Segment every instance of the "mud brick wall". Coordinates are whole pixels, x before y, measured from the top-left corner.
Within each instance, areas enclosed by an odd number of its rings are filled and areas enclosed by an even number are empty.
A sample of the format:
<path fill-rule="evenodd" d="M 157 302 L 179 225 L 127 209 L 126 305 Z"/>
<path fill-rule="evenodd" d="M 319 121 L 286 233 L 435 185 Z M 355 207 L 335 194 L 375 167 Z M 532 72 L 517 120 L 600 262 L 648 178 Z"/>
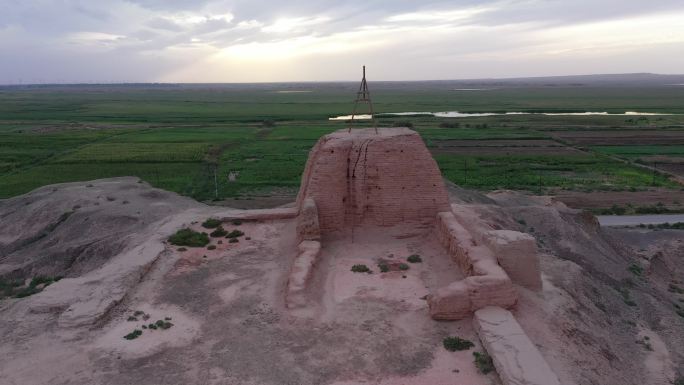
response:
<path fill-rule="evenodd" d="M 428 299 L 428 303 L 431 315 L 434 319 L 451 320 L 462 319 L 471 315 L 474 311 L 487 306 L 499 306 L 505 308 L 511 308 L 517 301 L 517 292 L 506 272 L 499 265 L 495 256 L 487 246 L 481 244 L 461 225 L 452 212 L 440 212 L 437 217 L 437 234 L 440 241 L 447 250 L 452 258 L 468 277 L 436 290 Z"/>
<path fill-rule="evenodd" d="M 407 221 L 433 222 L 438 212 L 449 210 L 448 196 L 439 168 L 417 133 L 407 128 L 381 128 L 377 134 L 373 129 L 341 130 L 322 137 L 311 151 L 305 169 L 296 206 L 301 209 L 306 198 L 311 198 L 315 201 L 318 211 L 320 230 L 326 232 L 363 224 L 390 226 Z"/>

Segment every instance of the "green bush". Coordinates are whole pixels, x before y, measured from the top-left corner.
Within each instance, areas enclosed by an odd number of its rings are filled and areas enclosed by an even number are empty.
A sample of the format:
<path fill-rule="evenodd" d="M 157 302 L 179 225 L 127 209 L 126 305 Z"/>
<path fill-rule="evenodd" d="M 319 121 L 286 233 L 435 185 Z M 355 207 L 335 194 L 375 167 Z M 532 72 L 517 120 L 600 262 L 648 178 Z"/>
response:
<path fill-rule="evenodd" d="M 457 337 L 446 337 L 443 341 L 443 345 L 446 350 L 453 352 L 458 351 L 467 350 L 475 346 L 471 341 Z"/>
<path fill-rule="evenodd" d="M 30 282 L 28 286 L 24 287 L 21 281 L 8 282 L 0 279 L 0 298 L 6 297 L 23 298 L 39 293 L 46 287 L 55 282 L 59 281 L 63 277 L 59 276 L 54 277 L 44 276 L 35 276 Z M 43 288 L 38 288 L 39 285 L 43 285 Z"/>
<path fill-rule="evenodd" d="M 218 226 L 215 230 L 210 233 L 210 236 L 213 237 L 223 237 L 227 235 L 228 233 L 222 226 Z"/>
<path fill-rule="evenodd" d="M 138 338 L 141 334 L 142 336 L 142 330 L 136 329 L 134 331 L 124 336 L 123 338 L 128 340 L 132 340 Z"/>
<path fill-rule="evenodd" d="M 422 257 L 421 259 L 420 255 L 415 254 L 408 257 L 407 260 L 410 263 L 421 263 L 422 261 Z"/>
<path fill-rule="evenodd" d="M 378 264 L 378 267 L 382 273 L 390 271 L 389 270 L 389 265 L 386 263 L 382 262 Z"/>
<path fill-rule="evenodd" d="M 207 248 L 207 250 L 214 250 L 216 249 L 216 245 L 209 245 Z"/>
<path fill-rule="evenodd" d="M 216 228 L 221 225 L 222 222 L 219 220 L 215 218 L 209 218 L 203 222 L 202 225 L 204 228 L 211 229 Z"/>
<path fill-rule="evenodd" d="M 410 268 L 409 265 L 408 265 L 404 263 L 400 263 L 402 264 L 398 264 L 400 265 L 398 266 L 400 270 L 404 271 L 409 269 Z"/>
<path fill-rule="evenodd" d="M 200 233 L 188 228 L 183 229 L 179 230 L 173 235 L 169 238 L 169 242 L 174 245 L 178 246 L 199 247 L 203 247 L 210 243 L 209 238 L 206 233 Z"/>
<path fill-rule="evenodd" d="M 41 284 L 45 284 L 46 286 L 54 282 L 54 278 L 49 277 L 45 276 L 37 276 L 32 279 L 30 283 L 30 286 L 34 287 L 39 285 Z"/>
<path fill-rule="evenodd" d="M 229 243 L 235 243 L 239 242 L 239 239 L 237 238 L 230 238 Z"/>
<path fill-rule="evenodd" d="M 352 266 L 351 271 L 357 273 L 367 273 L 371 270 L 364 264 L 356 264 Z"/>
<path fill-rule="evenodd" d="M 226 238 L 237 238 L 244 235 L 245 234 L 241 231 L 236 229 L 232 231 L 226 235 Z"/>
<path fill-rule="evenodd" d="M 493 362 L 490 356 L 485 352 L 479 353 L 481 352 L 473 352 L 474 358 L 474 364 L 479 370 L 482 374 L 487 374 L 493 371 L 494 367 Z"/>

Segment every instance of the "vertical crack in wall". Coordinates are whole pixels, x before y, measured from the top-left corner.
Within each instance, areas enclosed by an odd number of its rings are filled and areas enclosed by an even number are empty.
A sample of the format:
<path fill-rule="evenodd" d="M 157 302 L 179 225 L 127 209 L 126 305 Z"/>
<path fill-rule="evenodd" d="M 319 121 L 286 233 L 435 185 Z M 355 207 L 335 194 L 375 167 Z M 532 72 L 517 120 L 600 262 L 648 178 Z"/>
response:
<path fill-rule="evenodd" d="M 350 156 L 348 156 L 347 177 L 347 200 L 345 203 L 345 211 L 346 221 L 351 225 L 352 231 L 352 240 L 353 238 L 354 228 L 357 223 L 363 222 L 364 207 L 363 202 L 358 202 L 359 196 L 364 199 L 363 190 L 360 195 L 358 189 L 365 185 L 365 171 L 361 182 L 357 178 L 357 173 L 360 163 L 365 168 L 367 157 L 367 152 L 368 146 L 372 139 L 367 139 L 362 141 L 360 145 L 353 143 L 351 149 Z M 353 166 L 350 170 L 351 155 L 356 150 L 356 158 Z"/>

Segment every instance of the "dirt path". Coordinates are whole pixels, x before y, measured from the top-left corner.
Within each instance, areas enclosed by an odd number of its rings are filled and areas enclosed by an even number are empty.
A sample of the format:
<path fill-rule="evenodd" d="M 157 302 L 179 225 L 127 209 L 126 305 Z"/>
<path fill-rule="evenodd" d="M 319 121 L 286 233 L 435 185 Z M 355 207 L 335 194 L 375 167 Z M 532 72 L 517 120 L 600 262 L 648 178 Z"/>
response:
<path fill-rule="evenodd" d="M 665 214 L 661 215 L 624 215 L 620 216 L 616 215 L 602 216 L 596 216 L 602 226 L 633 226 L 642 224 L 647 225 L 651 224 L 655 225 L 659 224 L 684 222 L 684 214 Z"/>

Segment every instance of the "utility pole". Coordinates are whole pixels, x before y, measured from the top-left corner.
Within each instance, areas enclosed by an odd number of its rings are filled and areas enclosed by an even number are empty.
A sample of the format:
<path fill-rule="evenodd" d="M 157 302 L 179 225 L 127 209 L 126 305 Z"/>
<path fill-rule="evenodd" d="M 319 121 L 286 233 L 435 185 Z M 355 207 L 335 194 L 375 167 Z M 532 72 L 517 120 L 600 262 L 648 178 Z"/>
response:
<path fill-rule="evenodd" d="M 539 176 L 539 195 L 542 195 L 542 177 L 540 173 Z"/>
<path fill-rule="evenodd" d="M 366 68 L 364 64 L 363 69 L 363 75 L 361 83 L 357 92 L 357 95 L 353 109 L 350 125 L 347 132 L 350 132 L 354 121 L 354 118 L 357 113 L 357 109 L 359 102 L 366 103 L 368 106 L 369 111 L 373 125 L 376 134 L 378 133 L 376 120 L 375 120 L 373 108 L 370 93 L 366 79 Z"/>
<path fill-rule="evenodd" d="M 214 173 L 215 191 L 215 199 L 218 199 L 218 188 L 217 173 L 217 169 L 218 165 L 216 164 L 214 164 Z"/>
<path fill-rule="evenodd" d="M 467 183 L 467 159 L 464 159 L 464 185 L 468 184 Z"/>

